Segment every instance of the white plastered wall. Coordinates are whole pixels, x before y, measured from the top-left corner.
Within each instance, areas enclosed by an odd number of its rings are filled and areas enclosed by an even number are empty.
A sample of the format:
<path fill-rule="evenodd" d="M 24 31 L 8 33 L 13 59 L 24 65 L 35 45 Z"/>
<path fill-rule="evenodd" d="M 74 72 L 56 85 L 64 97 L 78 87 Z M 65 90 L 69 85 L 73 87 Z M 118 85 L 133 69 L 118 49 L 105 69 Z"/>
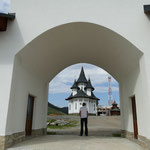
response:
<path fill-rule="evenodd" d="M 0 92 L 1 90 L 0 94 L 1 98 L 0 99 L 0 111 L 1 109 L 0 118 L 0 131 L 1 135 L 0 133 L 1 136 L 5 135 L 5 131 L 7 116 L 8 107 L 7 107 L 9 103 L 9 96 L 11 84 L 11 79 L 12 75 L 13 65 L 11 64 L 1 64 L 0 67 Z"/>
<path fill-rule="evenodd" d="M 45 109 L 46 103 L 42 103 L 46 96 L 44 89 L 47 83 L 38 77 L 30 74 L 27 70 L 21 67 L 18 73 L 23 76 L 17 76 L 15 80 L 13 76 L 12 86 L 11 90 L 12 71 L 15 54 L 21 50 L 26 45 L 42 33 L 57 26 L 71 22 L 91 22 L 108 28 L 123 36 L 131 42 L 144 53 L 140 61 L 140 73 L 136 85 L 134 83 L 130 92 L 125 90 L 131 85 L 127 85 L 127 81 L 128 81 L 135 77 L 122 78 L 122 83 L 120 80 L 120 93 L 122 100 L 122 111 L 124 128 L 132 132 L 132 117 L 129 112 L 125 111 L 126 108 L 129 104 L 128 97 L 136 93 L 137 105 L 138 103 L 137 112 L 139 124 L 139 133 L 144 136 L 150 139 L 149 128 L 150 120 L 146 118 L 145 114 L 149 114 L 150 112 L 148 107 L 150 102 L 150 97 L 149 93 L 150 89 L 150 69 L 149 70 L 150 62 L 150 53 L 149 51 L 150 47 L 149 43 L 150 35 L 150 22 L 148 17 L 143 13 L 143 4 L 150 4 L 149 0 L 145 0 L 141 1 L 137 0 L 129 0 L 123 1 L 117 0 L 113 1 L 105 0 L 100 1 L 96 0 L 84 0 L 80 1 L 68 0 L 64 0 L 60 2 L 52 0 L 47 0 L 44 2 L 40 0 L 35 1 L 31 0 L 22 1 L 18 0 L 12 0 L 10 12 L 16 12 L 16 20 L 8 24 L 8 28 L 6 32 L 0 34 L 0 78 L 2 81 L 0 85 L 0 93 L 1 97 L 0 101 L 2 105 L 0 105 L 0 110 L 4 111 L 0 114 L 0 119 L 2 123 L 0 127 L 0 135 L 5 135 L 24 130 L 24 120 L 15 126 L 13 122 L 12 128 L 10 123 L 12 123 L 14 114 L 18 115 L 19 109 L 23 110 L 21 116 L 25 115 L 27 96 L 27 91 L 36 95 L 39 99 L 40 105 L 41 103 Z M 52 67 L 53 76 L 63 69 L 63 67 L 68 67 L 65 65 L 57 68 Z M 15 92 L 21 89 L 19 84 L 26 85 L 22 91 L 22 95 L 19 95 L 20 92 Z M 40 121 L 35 128 L 41 128 L 44 126 Z M 24 74 L 30 82 L 30 83 L 23 80 Z M 45 113 L 42 110 L 38 112 L 42 117 Z M 145 128 L 140 128 L 143 120 Z M 37 85 L 42 90 L 36 90 Z M 10 113 L 6 111 L 11 107 L 14 109 L 9 109 Z M 17 87 L 16 81 L 20 80 Z M 97 56 L 91 56 L 93 60 Z M 97 60 L 97 66 L 101 67 Z M 72 63 L 68 61 L 68 66 Z M 129 123 L 125 118 L 129 118 Z M 17 106 L 21 106 L 24 104 L 23 108 Z M 119 58 L 118 54 L 115 58 Z M 21 98 L 23 102 L 19 102 Z M 92 61 L 88 60 L 91 64 Z M 89 55 L 88 51 L 86 55 Z M 73 64 L 76 61 L 72 61 Z M 15 96 L 12 94 L 18 94 Z M 7 122 L 7 128 L 5 127 Z M 10 89 L 11 91 L 11 97 L 10 94 Z M 15 101 L 19 104 L 14 103 Z M 28 11 L 25 9 L 28 8 Z M 15 86 L 13 86 L 14 82 Z"/>
<path fill-rule="evenodd" d="M 123 114 L 122 121 L 122 129 L 124 129 L 128 131 L 133 132 L 133 119 L 132 112 L 131 97 L 135 95 L 136 103 L 137 118 L 138 124 L 138 134 L 144 136 L 148 138 L 150 138 L 149 132 L 150 134 L 150 128 L 148 127 L 150 123 L 150 120 L 147 114 L 149 113 L 149 108 L 148 108 L 150 104 L 148 99 L 147 84 L 144 84 L 143 75 L 144 75 L 142 71 L 143 68 L 141 68 L 138 66 L 140 65 L 143 58 L 143 56 L 140 60 L 139 64 L 133 71 L 128 74 L 130 75 L 126 77 L 123 81 L 124 82 L 120 82 L 120 97 L 121 113 Z"/>
<path fill-rule="evenodd" d="M 16 58 L 14 64 L 13 76 L 14 76 L 12 83 L 11 89 L 10 102 L 8 108 L 8 115 L 6 127 L 6 133 L 7 135 L 11 135 L 13 133 L 23 132 L 25 131 L 26 117 L 27 109 L 28 95 L 31 95 L 35 97 L 34 104 L 33 121 L 32 128 L 35 129 L 46 128 L 47 112 L 48 100 L 47 102 L 48 88 L 48 84 L 44 82 L 40 79 L 35 76 L 27 70 L 22 66 L 19 58 Z"/>

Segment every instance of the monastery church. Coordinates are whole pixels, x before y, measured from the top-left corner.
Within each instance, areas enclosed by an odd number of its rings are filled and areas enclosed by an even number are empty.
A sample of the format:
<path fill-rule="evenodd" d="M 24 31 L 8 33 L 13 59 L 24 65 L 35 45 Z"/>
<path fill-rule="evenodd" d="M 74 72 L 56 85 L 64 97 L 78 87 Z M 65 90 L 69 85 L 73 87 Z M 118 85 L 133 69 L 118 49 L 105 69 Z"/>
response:
<path fill-rule="evenodd" d="M 75 79 L 73 86 L 71 87 L 72 91 L 71 95 L 66 99 L 68 102 L 68 109 L 69 107 L 68 113 L 71 114 L 75 114 L 79 113 L 80 107 L 82 107 L 83 102 L 87 104 L 86 105 L 88 109 L 89 114 L 97 114 L 97 108 L 99 99 L 95 96 L 93 92 L 94 90 L 94 88 L 91 83 L 90 78 L 87 80 L 85 75 L 83 67 L 82 67 L 79 77 L 77 81 Z"/>

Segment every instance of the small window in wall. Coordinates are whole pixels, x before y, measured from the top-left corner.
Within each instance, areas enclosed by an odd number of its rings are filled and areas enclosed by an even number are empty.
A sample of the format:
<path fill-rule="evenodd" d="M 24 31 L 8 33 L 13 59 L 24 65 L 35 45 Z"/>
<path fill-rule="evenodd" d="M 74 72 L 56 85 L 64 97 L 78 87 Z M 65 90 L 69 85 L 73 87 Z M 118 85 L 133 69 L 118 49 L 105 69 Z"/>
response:
<path fill-rule="evenodd" d="M 71 103 L 69 106 L 69 110 L 71 110 Z"/>
<path fill-rule="evenodd" d="M 95 103 L 94 105 L 94 112 L 95 110 Z"/>
<path fill-rule="evenodd" d="M 77 103 L 75 103 L 75 110 L 77 110 Z"/>

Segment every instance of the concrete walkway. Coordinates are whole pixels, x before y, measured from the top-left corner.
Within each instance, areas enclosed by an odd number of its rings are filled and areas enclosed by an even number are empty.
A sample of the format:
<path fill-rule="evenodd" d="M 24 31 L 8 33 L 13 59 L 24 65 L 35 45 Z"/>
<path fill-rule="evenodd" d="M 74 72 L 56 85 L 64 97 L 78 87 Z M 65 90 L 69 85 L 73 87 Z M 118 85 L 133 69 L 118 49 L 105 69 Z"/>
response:
<path fill-rule="evenodd" d="M 9 150 L 143 150 L 140 146 L 128 140 L 129 139 L 121 138 L 107 137 L 103 138 L 98 136 L 87 136 L 89 137 L 83 136 L 82 137 L 75 135 L 46 135 L 48 136 L 44 136 L 31 139 L 18 144 L 13 147 L 8 149 Z"/>

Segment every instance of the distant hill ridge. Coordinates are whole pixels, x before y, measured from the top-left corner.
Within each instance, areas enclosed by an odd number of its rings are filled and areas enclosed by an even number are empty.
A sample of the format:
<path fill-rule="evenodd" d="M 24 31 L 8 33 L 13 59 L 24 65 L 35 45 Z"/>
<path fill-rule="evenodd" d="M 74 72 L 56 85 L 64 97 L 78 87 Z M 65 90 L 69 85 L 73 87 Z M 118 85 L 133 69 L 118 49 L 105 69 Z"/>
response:
<path fill-rule="evenodd" d="M 48 102 L 48 114 L 62 114 L 60 115 L 68 114 L 68 107 L 63 107 L 61 108 L 54 105 Z"/>

